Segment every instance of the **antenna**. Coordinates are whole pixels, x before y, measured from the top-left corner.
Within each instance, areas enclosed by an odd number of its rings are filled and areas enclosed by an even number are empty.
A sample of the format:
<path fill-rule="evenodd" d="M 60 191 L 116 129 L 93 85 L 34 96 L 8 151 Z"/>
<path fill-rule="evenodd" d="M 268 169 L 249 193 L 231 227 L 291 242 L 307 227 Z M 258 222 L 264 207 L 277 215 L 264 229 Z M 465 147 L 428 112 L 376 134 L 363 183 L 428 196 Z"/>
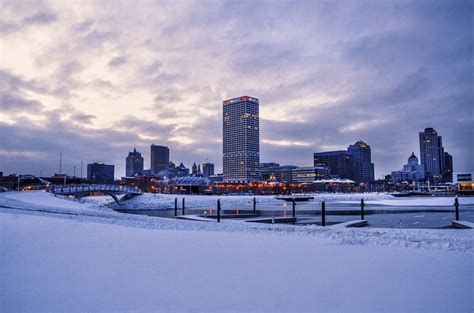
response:
<path fill-rule="evenodd" d="M 60 152 L 59 165 L 59 173 L 57 174 L 61 175 L 62 169 L 62 152 Z"/>

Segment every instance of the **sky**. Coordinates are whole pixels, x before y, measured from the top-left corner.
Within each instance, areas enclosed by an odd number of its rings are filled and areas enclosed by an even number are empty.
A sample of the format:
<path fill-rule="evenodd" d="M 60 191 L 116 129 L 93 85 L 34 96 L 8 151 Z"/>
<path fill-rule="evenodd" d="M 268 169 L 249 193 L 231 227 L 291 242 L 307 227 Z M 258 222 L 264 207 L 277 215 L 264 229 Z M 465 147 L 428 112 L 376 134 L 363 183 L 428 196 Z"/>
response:
<path fill-rule="evenodd" d="M 260 161 L 308 166 L 313 164 L 313 152 L 343 149 L 361 139 L 370 145 L 377 179 L 403 167 L 412 152 L 419 156 L 418 132 L 427 127 L 434 127 L 442 137 L 445 149 L 453 155 L 455 171 L 474 170 L 473 145 L 474 132 L 472 19 L 473 3 L 468 1 L 169 1 L 0 1 L 0 170 L 7 174 L 14 173 L 46 176 L 58 171 L 60 152 L 63 156 L 63 172 L 79 174 L 80 163 L 104 162 L 115 165 L 115 177 L 125 176 L 125 158 L 134 147 L 144 155 L 146 169 L 150 166 L 150 144 L 168 145 L 172 162 L 185 164 L 213 162 L 218 172 L 222 170 L 222 101 L 246 94 L 260 99 Z"/>

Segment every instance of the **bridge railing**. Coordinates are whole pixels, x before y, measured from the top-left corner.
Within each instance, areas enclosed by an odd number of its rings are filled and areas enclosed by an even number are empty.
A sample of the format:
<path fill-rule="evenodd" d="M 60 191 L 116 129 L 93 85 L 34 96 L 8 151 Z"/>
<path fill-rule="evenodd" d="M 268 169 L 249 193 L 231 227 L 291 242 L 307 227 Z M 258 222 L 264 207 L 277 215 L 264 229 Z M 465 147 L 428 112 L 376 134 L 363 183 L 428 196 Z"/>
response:
<path fill-rule="evenodd" d="M 77 185 L 76 184 L 72 185 L 56 185 L 50 186 L 46 191 L 57 194 L 62 194 L 84 192 L 98 192 L 107 191 L 128 193 L 139 194 L 143 194 L 142 190 L 136 187 L 124 186 L 120 185 L 100 184 L 81 184 Z"/>

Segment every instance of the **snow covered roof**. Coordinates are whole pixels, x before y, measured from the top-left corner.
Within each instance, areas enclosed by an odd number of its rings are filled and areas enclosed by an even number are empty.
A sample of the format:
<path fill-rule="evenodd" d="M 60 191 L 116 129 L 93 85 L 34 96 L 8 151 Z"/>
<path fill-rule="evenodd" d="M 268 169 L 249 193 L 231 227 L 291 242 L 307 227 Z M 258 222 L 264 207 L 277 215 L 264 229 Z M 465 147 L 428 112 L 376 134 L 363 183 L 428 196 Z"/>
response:
<path fill-rule="evenodd" d="M 326 179 L 316 180 L 312 183 L 322 183 L 320 184 L 327 183 L 334 183 L 345 184 L 349 184 L 356 183 L 352 180 L 346 179 L 342 179 L 335 178 L 331 179 Z"/>

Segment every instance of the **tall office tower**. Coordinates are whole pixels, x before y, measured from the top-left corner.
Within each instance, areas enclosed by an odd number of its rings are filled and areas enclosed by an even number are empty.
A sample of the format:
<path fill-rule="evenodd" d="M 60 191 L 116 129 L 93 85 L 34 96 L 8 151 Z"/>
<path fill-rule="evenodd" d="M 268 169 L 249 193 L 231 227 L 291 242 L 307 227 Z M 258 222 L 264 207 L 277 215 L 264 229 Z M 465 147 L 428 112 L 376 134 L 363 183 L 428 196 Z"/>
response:
<path fill-rule="evenodd" d="M 356 143 L 348 147 L 348 152 L 352 153 L 353 167 L 353 180 L 362 183 L 366 183 L 374 181 L 374 165 L 371 161 L 371 147 L 362 141 L 357 141 Z"/>
<path fill-rule="evenodd" d="M 128 156 L 126 158 L 126 177 L 132 177 L 136 175 L 141 175 L 143 174 L 144 164 L 144 160 L 140 153 L 136 151 L 135 147 L 133 151 L 134 152 L 129 152 Z"/>
<path fill-rule="evenodd" d="M 314 153 L 314 166 L 327 167 L 330 171 L 330 175 L 334 175 L 346 179 L 353 179 L 353 158 L 352 154 L 348 151 L 343 150 L 341 151 L 336 151 L 322 152 Z"/>
<path fill-rule="evenodd" d="M 425 173 L 425 178 L 435 178 L 439 179 L 443 176 L 444 162 L 444 149 L 442 143 L 442 137 L 438 135 L 436 131 L 432 128 L 426 128 L 424 131 L 419 133 L 420 151 L 420 155 L 421 163 L 424 167 Z"/>
<path fill-rule="evenodd" d="M 151 166 L 150 166 L 152 175 L 153 174 L 157 174 L 161 171 L 167 169 L 169 164 L 169 148 L 165 146 L 161 146 L 152 144 L 151 147 Z"/>
<path fill-rule="evenodd" d="M 453 159 L 451 155 L 447 152 L 444 152 L 444 161 L 443 180 L 446 182 L 452 182 L 453 180 Z"/>
<path fill-rule="evenodd" d="M 203 166 L 203 177 L 208 178 L 210 176 L 214 175 L 214 164 L 212 163 L 204 163 Z"/>
<path fill-rule="evenodd" d="M 229 182 L 247 182 L 255 180 L 259 180 L 259 164 L 260 160 L 259 147 L 259 100 L 248 96 L 240 97 L 223 101 L 223 180 Z"/>

